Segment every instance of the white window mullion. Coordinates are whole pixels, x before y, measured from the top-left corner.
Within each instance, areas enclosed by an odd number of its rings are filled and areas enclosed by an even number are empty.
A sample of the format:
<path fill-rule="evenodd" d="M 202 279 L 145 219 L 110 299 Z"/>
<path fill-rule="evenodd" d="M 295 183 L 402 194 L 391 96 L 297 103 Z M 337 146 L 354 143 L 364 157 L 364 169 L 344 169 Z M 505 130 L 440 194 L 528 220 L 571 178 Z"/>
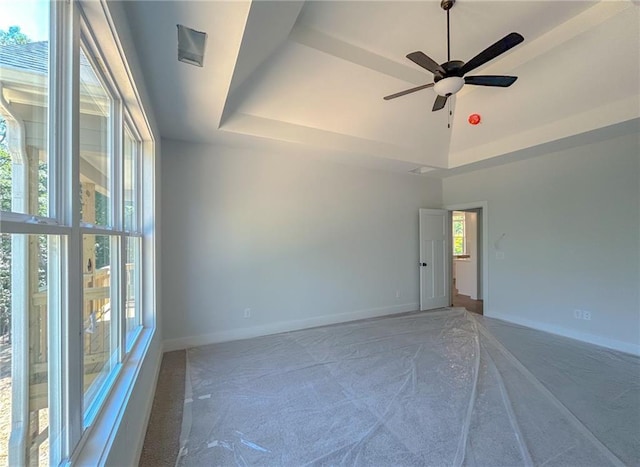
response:
<path fill-rule="evenodd" d="M 48 216 L 63 222 L 65 210 L 64 199 L 61 192 L 61 182 L 64 178 L 65 165 L 62 156 L 64 148 L 64 138 L 55 136 L 64 134 L 65 119 L 60 117 L 64 109 L 65 90 L 68 61 L 66 53 L 68 47 L 66 34 L 67 18 L 69 7 L 65 2 L 51 2 L 50 9 L 49 77 L 48 138 L 48 191 L 49 209 Z"/>
<path fill-rule="evenodd" d="M 143 263 L 143 259 L 144 239 L 142 235 L 138 235 L 137 239 L 139 247 L 137 251 L 137 272 L 135 276 L 137 319 L 136 325 L 141 329 L 144 325 L 144 317 L 143 313 L 145 301 L 143 290 L 144 278 L 145 271 Z"/>
<path fill-rule="evenodd" d="M 0 218 L 0 230 L 2 233 L 15 234 L 21 233 L 28 234 L 47 234 L 62 235 L 70 232 L 70 227 L 59 225 L 56 223 L 38 222 L 38 221 L 33 222 L 31 221 L 25 222 L 8 218 L 4 216 Z"/>
<path fill-rule="evenodd" d="M 47 299 L 48 321 L 48 359 L 49 391 L 48 397 L 49 415 L 49 465 L 57 465 L 70 454 L 70 429 L 65 427 L 68 422 L 68 401 L 73 400 L 67 390 L 69 386 L 68 353 L 69 329 L 68 325 L 69 299 L 69 238 L 72 216 L 69 196 L 73 197 L 72 193 L 65 192 L 64 187 L 73 186 L 70 182 L 71 158 L 65 155 L 72 154 L 72 142 L 71 138 L 73 93 L 72 70 L 74 65 L 73 52 L 73 38 L 74 10 L 71 3 L 63 2 L 50 2 L 50 47 L 49 100 L 48 119 L 49 125 L 48 156 L 49 178 L 48 186 L 49 206 L 49 217 L 55 219 L 59 226 L 64 225 L 64 236 L 48 237 L 48 295 Z"/>
<path fill-rule="evenodd" d="M 80 227 L 81 212 L 80 181 L 80 127 L 79 123 L 80 101 L 80 20 L 79 11 L 75 2 L 68 3 L 69 12 L 67 18 L 69 22 L 66 53 L 70 60 L 64 70 L 69 74 L 63 75 L 67 97 L 64 111 L 65 121 L 65 153 L 71 157 L 66 159 L 67 167 L 65 171 L 67 191 L 64 202 L 65 216 L 72 227 L 68 245 L 67 268 L 68 288 L 66 320 L 64 328 L 65 338 L 63 349 L 64 367 L 67 371 L 64 392 L 64 426 L 66 430 L 64 456 L 69 458 L 82 437 L 83 427 L 83 366 L 83 336 L 82 309 L 83 299 L 82 233 Z"/>
<path fill-rule="evenodd" d="M 126 251 L 127 245 L 127 238 L 125 234 L 120 237 L 120 263 L 119 261 L 121 274 L 119 287 L 121 300 L 120 301 L 120 313 L 119 317 L 120 327 L 120 341 L 119 339 L 120 347 L 120 352 L 119 361 L 122 362 L 126 355 L 127 345 L 126 347 L 127 331 L 126 321 L 127 305 L 127 279 L 128 273 L 126 265 L 127 255 Z"/>
<path fill-rule="evenodd" d="M 140 157 L 141 171 L 146 175 L 141 178 L 140 193 L 141 197 L 140 216 L 141 223 L 137 229 L 143 234 L 141 249 L 142 286 L 141 301 L 141 322 L 144 327 L 153 328 L 156 324 L 157 318 L 155 313 L 156 281 L 155 269 L 156 265 L 155 222 L 156 205 L 155 207 L 156 161 L 154 156 L 155 148 L 153 141 L 145 141 L 141 146 L 142 151 Z"/>
<path fill-rule="evenodd" d="M 13 235 L 11 241 L 12 260 L 11 267 L 11 305 L 12 315 L 11 324 L 12 346 L 11 372 L 12 380 L 12 412 L 11 416 L 12 424 L 11 435 L 9 441 L 9 461 L 11 465 L 26 465 L 27 442 L 29 425 L 29 312 L 28 299 L 29 295 L 28 246 L 28 235 Z"/>
<path fill-rule="evenodd" d="M 113 117 L 111 121 L 111 132 L 110 139 L 112 147 L 111 150 L 113 155 L 112 160 L 112 184 L 111 188 L 112 192 L 112 210 L 113 214 L 112 225 L 115 229 L 119 231 L 123 230 L 123 221 L 124 223 L 123 212 L 124 186 L 122 172 L 123 174 L 123 114 L 121 101 L 117 99 L 113 101 Z"/>
<path fill-rule="evenodd" d="M 121 272 L 122 254 L 121 256 L 122 244 L 122 239 L 121 235 L 115 235 L 110 238 L 111 264 L 111 273 L 110 304 L 111 308 L 110 313 L 110 348 L 116 350 L 111 356 L 112 360 L 112 371 L 117 363 L 121 362 L 123 357 L 123 350 L 120 344 L 122 340 L 122 333 L 121 312 L 122 308 L 121 304 L 122 300 L 121 285 L 122 281 Z"/>
<path fill-rule="evenodd" d="M 118 233 L 116 230 L 106 227 L 105 228 L 99 227 L 93 227 L 89 224 L 81 223 L 80 228 L 81 234 L 86 235 L 115 235 Z"/>
<path fill-rule="evenodd" d="M 130 117 L 127 122 L 127 126 L 135 142 L 133 149 L 134 154 L 133 155 L 133 176 L 136 189 L 134 194 L 135 214 L 132 227 L 130 232 L 141 233 L 142 231 L 142 226 L 143 186 L 143 163 L 142 159 L 143 153 L 143 145 L 141 137 L 135 126 L 131 122 Z"/>
<path fill-rule="evenodd" d="M 136 195 L 136 202 L 137 204 L 135 221 L 136 225 L 135 232 L 139 233 L 143 233 L 143 215 L 144 197 L 143 184 L 144 180 L 143 175 L 143 144 L 139 138 L 136 145 L 136 153 L 135 164 L 137 188 Z"/>
<path fill-rule="evenodd" d="M 48 295 L 47 299 L 48 319 L 48 352 L 49 398 L 49 449 L 50 465 L 59 465 L 62 459 L 64 450 L 63 433 L 63 406 L 65 382 L 67 371 L 63 364 L 64 349 L 63 344 L 66 335 L 65 328 L 66 318 L 62 311 L 69 309 L 66 291 L 68 287 L 65 260 L 68 253 L 68 244 L 66 237 L 50 236 L 48 244 Z"/>
<path fill-rule="evenodd" d="M 126 241 L 122 235 L 117 236 L 117 247 L 113 250 L 115 254 L 112 258 L 112 311 L 111 315 L 112 325 L 112 348 L 117 349 L 117 361 L 122 362 L 125 355 L 125 327 L 124 323 L 126 294 L 124 288 L 126 273 L 124 249 Z M 113 224 L 116 230 L 124 231 L 124 184 L 124 112 L 121 99 L 116 99 L 114 103 L 114 109 L 111 129 L 112 127 L 113 161 L 112 172 L 113 211 L 114 215 Z"/>

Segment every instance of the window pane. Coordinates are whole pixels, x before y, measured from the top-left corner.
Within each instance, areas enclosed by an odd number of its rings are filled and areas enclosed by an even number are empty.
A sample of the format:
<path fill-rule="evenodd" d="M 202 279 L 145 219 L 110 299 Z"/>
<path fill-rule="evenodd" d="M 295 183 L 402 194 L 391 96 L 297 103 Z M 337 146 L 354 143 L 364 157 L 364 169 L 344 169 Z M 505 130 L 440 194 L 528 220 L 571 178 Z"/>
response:
<path fill-rule="evenodd" d="M 454 255 L 463 255 L 465 254 L 464 243 L 464 238 L 462 237 L 454 237 Z"/>
<path fill-rule="evenodd" d="M 135 339 L 137 329 L 141 324 L 140 299 L 140 249 L 141 239 L 138 237 L 126 237 L 126 308 L 126 325 L 127 349 L 129 349 Z"/>
<path fill-rule="evenodd" d="M 453 231 L 454 235 L 461 236 L 465 235 L 464 234 L 464 221 L 460 221 L 454 220 L 453 223 Z"/>
<path fill-rule="evenodd" d="M 137 143 L 126 129 L 124 136 L 124 230 L 131 231 L 137 230 L 137 192 L 138 188 L 137 179 L 137 169 L 138 165 L 137 160 L 138 156 Z"/>
<path fill-rule="evenodd" d="M 113 311 L 113 316 L 117 316 L 117 311 L 112 309 L 111 293 L 112 251 L 117 250 L 114 246 L 117 238 L 104 235 L 83 235 L 83 290 L 84 294 L 83 319 L 83 361 L 84 375 L 83 379 L 84 395 L 84 409 L 86 414 L 93 404 L 98 399 L 106 381 L 117 361 L 117 352 L 118 346 L 116 328 L 117 323 L 111 319 Z"/>
<path fill-rule="evenodd" d="M 112 100 L 84 52 L 81 48 L 80 55 L 80 177 L 82 189 L 82 222 L 102 226 L 112 226 L 111 213 L 111 186 L 112 148 L 110 141 L 111 133 L 110 129 Z"/>
<path fill-rule="evenodd" d="M 452 217 L 453 250 L 453 255 L 466 255 L 465 229 L 465 212 L 453 212 Z"/>
<path fill-rule="evenodd" d="M 0 465 L 49 465 L 49 400 L 48 295 L 48 276 L 47 265 L 49 250 L 47 236 L 1 234 L 0 240 Z M 20 445 L 20 431 L 12 433 L 12 422 L 16 427 L 22 425 L 28 428 L 24 435 L 24 451 Z M 28 400 L 27 411 L 22 414 L 16 402 L 24 397 Z M 10 449 L 9 436 L 14 438 Z"/>
<path fill-rule="evenodd" d="M 0 210 L 48 216 L 48 86 L 49 64 L 49 1 L 0 2 L 0 18 L 7 29 L 0 29 L 0 119 Z"/>

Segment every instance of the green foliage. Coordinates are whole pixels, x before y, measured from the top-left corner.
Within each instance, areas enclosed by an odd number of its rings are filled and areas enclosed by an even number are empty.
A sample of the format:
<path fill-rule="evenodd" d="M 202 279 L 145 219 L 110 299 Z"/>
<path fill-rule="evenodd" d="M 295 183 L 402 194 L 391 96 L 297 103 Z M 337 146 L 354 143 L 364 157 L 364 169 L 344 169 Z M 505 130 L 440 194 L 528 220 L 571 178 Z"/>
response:
<path fill-rule="evenodd" d="M 462 237 L 455 237 L 454 239 L 453 252 L 454 255 L 463 255 L 465 254 L 464 247 L 464 238 Z"/>
<path fill-rule="evenodd" d="M 4 119 L 0 117 L 0 144 L 3 143 L 6 137 L 7 129 L 6 122 Z"/>
<path fill-rule="evenodd" d="M 464 214 L 454 214 L 452 217 L 453 243 L 453 255 L 463 255 L 466 253 L 465 248 L 465 218 Z"/>
<path fill-rule="evenodd" d="M 464 236 L 464 221 L 453 221 L 453 232 L 454 236 Z"/>
<path fill-rule="evenodd" d="M 20 26 L 9 26 L 8 31 L 0 30 L 0 46 L 2 45 L 25 44 L 31 42 L 27 35 L 20 31 Z"/>

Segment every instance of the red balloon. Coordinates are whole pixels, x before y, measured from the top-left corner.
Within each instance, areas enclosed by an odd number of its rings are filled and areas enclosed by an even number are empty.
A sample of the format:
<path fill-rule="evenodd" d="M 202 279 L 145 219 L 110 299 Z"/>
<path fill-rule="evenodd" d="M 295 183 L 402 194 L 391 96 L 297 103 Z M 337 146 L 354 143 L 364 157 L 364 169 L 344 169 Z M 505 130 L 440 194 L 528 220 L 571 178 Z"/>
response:
<path fill-rule="evenodd" d="M 474 114 L 476 113 L 472 114 L 468 117 L 468 121 L 471 125 L 475 125 L 479 124 L 481 120 L 481 116 L 478 114 Z"/>

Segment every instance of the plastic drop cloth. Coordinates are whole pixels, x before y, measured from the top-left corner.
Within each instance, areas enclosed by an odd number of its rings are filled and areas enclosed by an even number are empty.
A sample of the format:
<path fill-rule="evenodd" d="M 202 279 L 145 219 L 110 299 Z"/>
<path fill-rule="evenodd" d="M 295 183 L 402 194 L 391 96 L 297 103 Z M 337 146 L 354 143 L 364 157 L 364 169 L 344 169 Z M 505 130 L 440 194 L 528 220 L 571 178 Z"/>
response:
<path fill-rule="evenodd" d="M 429 466 L 566 465 L 584 466 L 635 465 L 640 464 L 640 371 L 638 358 L 473 315 L 459 308 L 348 323 L 190 349 L 187 355 L 187 385 L 180 455 L 176 464 L 183 466 L 220 465 L 296 466 L 313 465 Z"/>

